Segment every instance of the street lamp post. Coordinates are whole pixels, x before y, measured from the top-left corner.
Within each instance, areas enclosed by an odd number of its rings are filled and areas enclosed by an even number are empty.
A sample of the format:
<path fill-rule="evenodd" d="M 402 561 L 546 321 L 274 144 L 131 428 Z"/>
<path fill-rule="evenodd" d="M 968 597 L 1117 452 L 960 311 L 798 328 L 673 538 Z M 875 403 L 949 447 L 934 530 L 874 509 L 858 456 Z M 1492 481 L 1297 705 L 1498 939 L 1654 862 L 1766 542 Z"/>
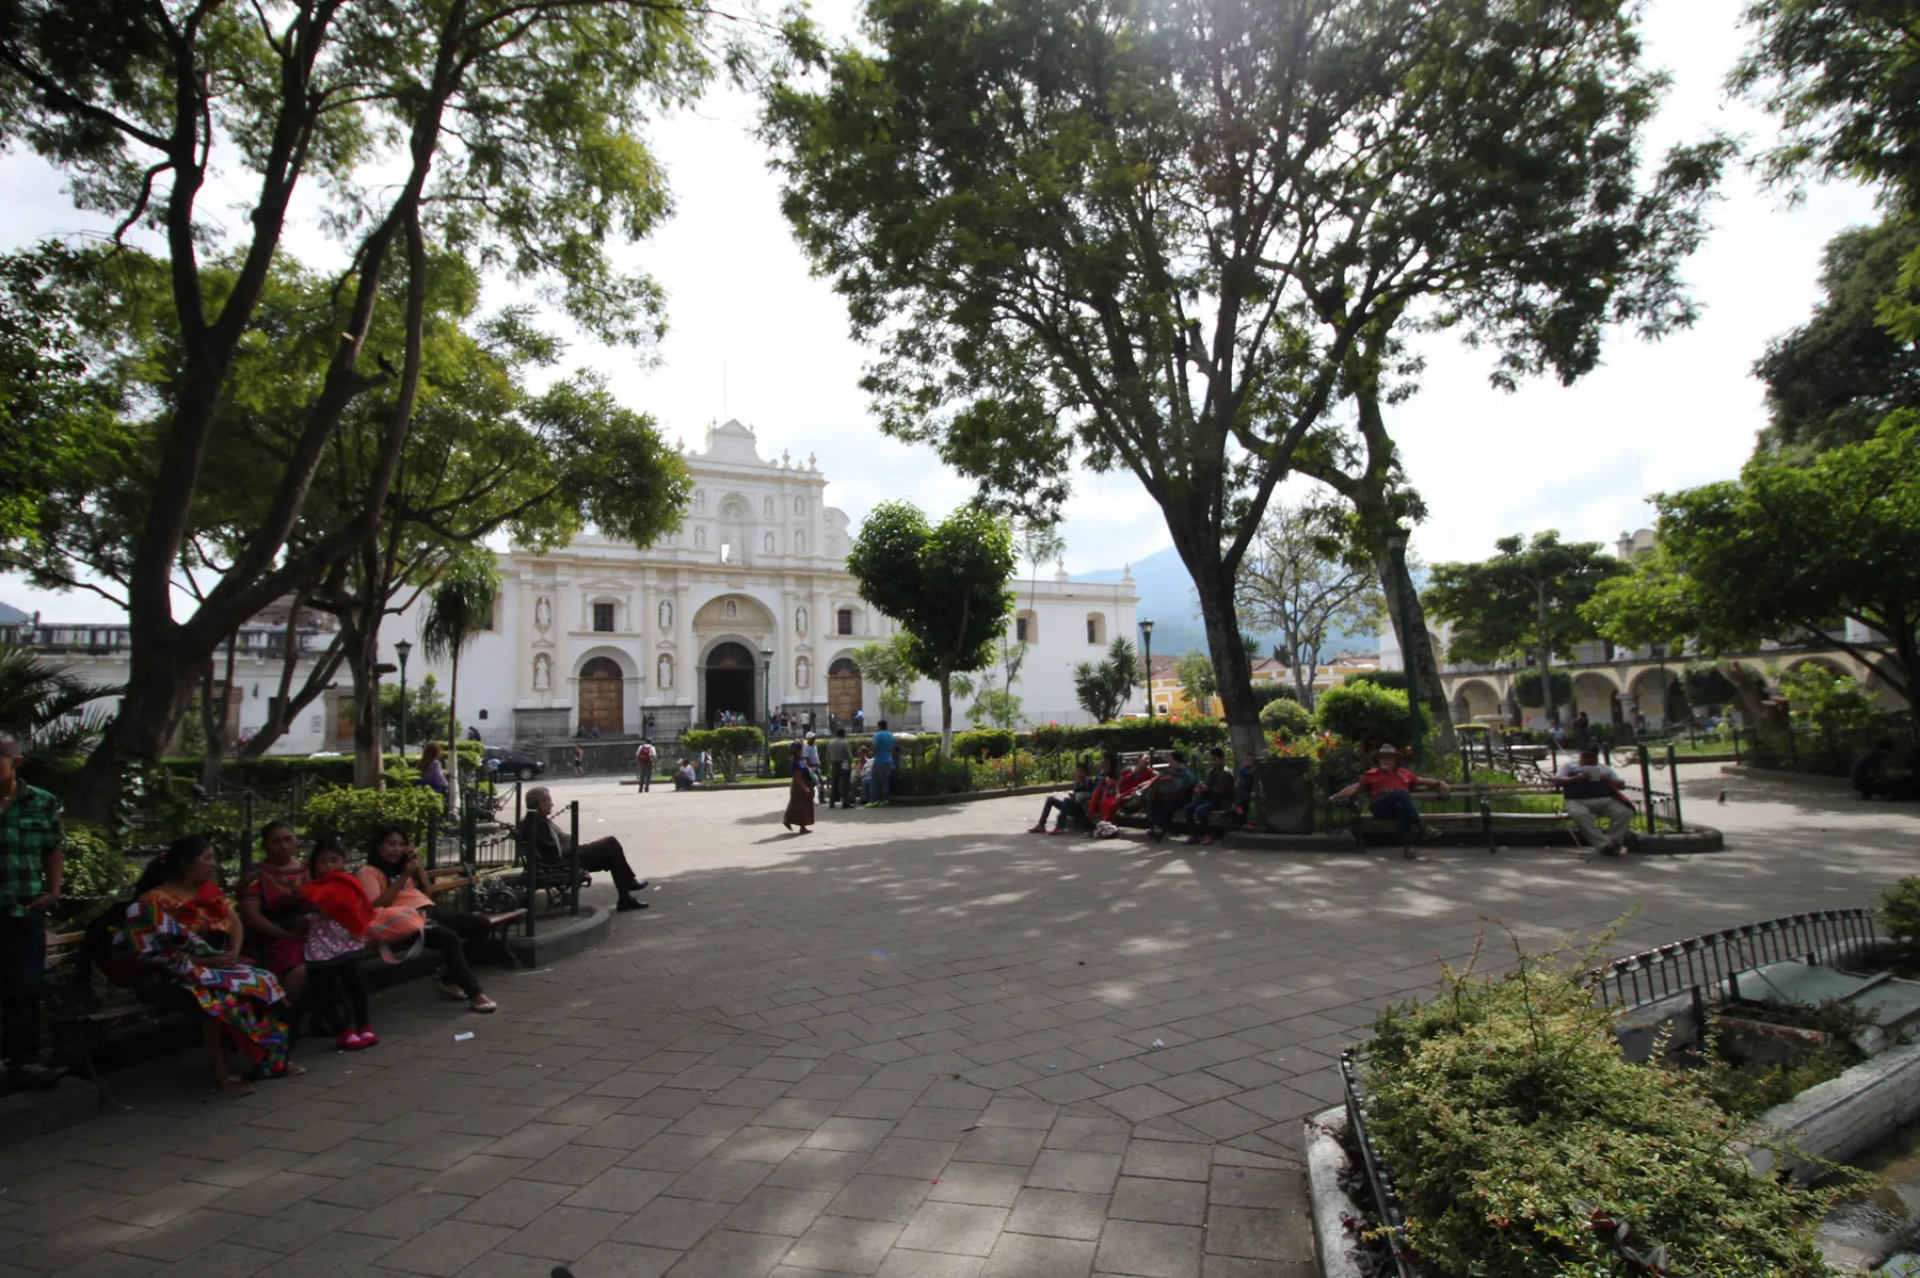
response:
<path fill-rule="evenodd" d="M 769 737 L 771 730 L 770 693 L 770 668 L 773 651 L 768 647 L 762 647 L 760 653 L 763 663 L 763 741 L 767 742 L 764 753 L 765 775 L 772 776 L 771 754 Z"/>
<path fill-rule="evenodd" d="M 1138 623 L 1143 639 L 1145 658 L 1145 677 L 1147 706 L 1150 719 L 1155 717 L 1155 708 L 1153 699 L 1151 658 L 1152 654 L 1151 641 L 1154 623 L 1151 619 L 1143 619 Z"/>
<path fill-rule="evenodd" d="M 400 683 L 400 713 L 398 753 L 402 760 L 406 758 L 408 713 L 407 690 L 407 666 L 412 647 L 409 641 L 402 639 L 395 644 L 395 652 L 399 663 Z"/>
<path fill-rule="evenodd" d="M 1421 747 L 1422 727 L 1420 708 L 1419 673 L 1411 648 L 1412 625 L 1411 608 L 1404 592 L 1407 575 L 1405 564 L 1408 536 L 1405 528 L 1395 527 L 1388 535 L 1387 540 L 1391 558 L 1395 591 L 1400 595 L 1398 612 L 1400 627 L 1403 669 L 1406 676 L 1406 689 L 1409 706 L 1409 760 L 1416 763 Z"/>

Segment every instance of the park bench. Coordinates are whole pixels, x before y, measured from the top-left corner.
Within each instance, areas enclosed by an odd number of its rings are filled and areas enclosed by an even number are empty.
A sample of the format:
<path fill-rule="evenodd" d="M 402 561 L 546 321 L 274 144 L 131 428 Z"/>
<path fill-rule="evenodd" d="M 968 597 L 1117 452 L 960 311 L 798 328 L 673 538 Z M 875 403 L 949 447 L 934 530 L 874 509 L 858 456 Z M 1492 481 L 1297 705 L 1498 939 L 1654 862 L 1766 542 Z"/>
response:
<path fill-rule="evenodd" d="M 1577 847 L 1579 841 L 1570 816 L 1564 809 L 1552 812 L 1495 812 L 1493 802 L 1501 798 L 1535 796 L 1560 798 L 1558 787 L 1529 784 L 1477 784 L 1452 786 L 1452 798 L 1461 801 L 1464 810 L 1456 812 L 1430 810 L 1430 805 L 1442 801 L 1434 790 L 1416 792 L 1416 801 L 1422 804 L 1422 821 L 1437 827 L 1476 827 L 1482 832 L 1488 853 L 1497 852 L 1496 829 L 1550 825 L 1565 829 Z M 1366 835 L 1370 831 L 1387 831 L 1395 828 L 1391 819 L 1373 817 L 1360 796 L 1344 801 L 1351 812 L 1350 830 L 1358 851 L 1367 851 Z"/>

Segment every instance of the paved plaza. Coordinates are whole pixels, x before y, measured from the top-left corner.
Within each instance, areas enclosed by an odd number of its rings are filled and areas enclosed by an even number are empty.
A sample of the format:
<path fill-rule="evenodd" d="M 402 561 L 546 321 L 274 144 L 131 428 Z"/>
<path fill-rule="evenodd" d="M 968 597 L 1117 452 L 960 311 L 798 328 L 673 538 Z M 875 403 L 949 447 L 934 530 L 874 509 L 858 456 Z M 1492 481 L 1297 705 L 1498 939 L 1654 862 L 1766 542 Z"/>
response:
<path fill-rule="evenodd" d="M 354 1056 L 306 1050 L 308 1074 L 235 1101 L 208 1100 L 197 1053 L 113 1077 L 114 1111 L 75 1129 L 0 1150 L 0 1277 L 427 1275 L 433 1278 L 541 1278 L 563 1263 L 579 1278 L 802 1278 L 875 1274 L 888 1278 L 1302 1278 L 1315 1272 L 1298 1156 L 1300 1118 L 1336 1100 L 1335 1053 L 1386 1004 L 1431 987 L 1437 958 L 1468 955 L 1493 915 L 1533 945 L 1629 915 L 1616 947 L 1627 950 L 1786 911 L 1873 903 L 1875 889 L 1914 869 L 1918 813 L 1806 784 L 1730 778 L 1702 765 L 1685 782 L 1689 815 L 1727 831 L 1726 853 L 1606 862 L 1571 850 L 1438 850 L 1414 864 L 1386 854 L 1243 852 L 1026 835 L 1039 799 L 830 814 L 805 838 L 781 830 L 782 791 L 641 795 L 603 780 L 559 784 L 559 801 L 581 800 L 583 837 L 617 834 L 654 885 L 647 914 L 617 916 L 611 941 L 538 972 L 484 974 L 503 1011 L 478 1017 L 416 982 L 376 997 L 381 1047 Z"/>

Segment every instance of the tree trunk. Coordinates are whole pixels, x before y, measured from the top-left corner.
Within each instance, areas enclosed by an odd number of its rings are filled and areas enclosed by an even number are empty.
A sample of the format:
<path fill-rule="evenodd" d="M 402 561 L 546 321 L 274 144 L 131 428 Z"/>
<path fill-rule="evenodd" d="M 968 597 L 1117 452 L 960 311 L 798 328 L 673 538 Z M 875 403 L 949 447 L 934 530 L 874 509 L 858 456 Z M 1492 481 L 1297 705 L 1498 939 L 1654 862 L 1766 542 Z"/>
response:
<path fill-rule="evenodd" d="M 67 791 L 69 817 L 101 823 L 110 819 L 126 767 L 137 762 L 158 762 L 163 756 L 190 699 L 196 665 L 179 653 L 180 628 L 167 617 L 159 624 L 134 620 L 127 688 L 99 743 Z M 211 661 L 210 651 L 201 659 Z"/>
<path fill-rule="evenodd" d="M 1538 623 L 1542 637 L 1537 650 L 1537 660 L 1541 677 L 1541 700 L 1544 718 L 1543 730 L 1551 728 L 1557 716 L 1558 708 L 1555 703 L 1550 676 L 1552 672 L 1552 647 L 1545 637 L 1548 623 L 1546 592 L 1546 583 L 1543 579 L 1536 582 Z"/>
<path fill-rule="evenodd" d="M 941 713 L 941 754 L 951 755 L 952 733 L 952 716 L 951 673 L 942 672 L 938 680 L 940 691 Z"/>
<path fill-rule="evenodd" d="M 1457 753 L 1457 741 L 1450 715 L 1451 710 L 1418 594 L 1409 572 L 1387 545 L 1387 527 L 1367 520 L 1369 543 L 1381 579 L 1389 615 L 1402 654 L 1403 664 L 1419 687 L 1436 731 L 1435 750 L 1447 758 Z"/>
<path fill-rule="evenodd" d="M 207 667 L 207 681 L 203 701 L 203 723 L 206 737 L 201 784 L 210 794 L 218 783 L 222 768 L 226 743 L 226 732 L 234 716 L 231 707 L 237 640 L 237 635 L 228 640 L 224 675 L 217 718 L 214 703 L 213 665 L 210 661 Z"/>
<path fill-rule="evenodd" d="M 376 670 L 378 654 L 378 629 L 355 629 L 343 638 L 352 680 L 354 754 L 354 785 L 358 788 L 381 788 L 384 763 L 383 755 L 379 675 Z"/>
<path fill-rule="evenodd" d="M 453 646 L 450 658 L 450 674 L 448 694 L 447 749 L 444 763 L 447 769 L 449 786 L 448 795 L 449 812 L 456 813 L 460 812 L 459 803 L 460 785 L 457 728 L 457 701 L 460 652 L 461 645 L 457 643 Z"/>
<path fill-rule="evenodd" d="M 1201 553 L 1190 555 L 1178 532 L 1175 540 L 1194 580 L 1206 630 L 1215 676 L 1215 694 L 1220 697 L 1234 757 L 1250 752 L 1257 758 L 1266 754 L 1258 722 L 1258 707 L 1251 687 L 1251 665 L 1240 636 L 1235 596 L 1235 577 L 1222 562 L 1217 547 L 1197 546 Z"/>

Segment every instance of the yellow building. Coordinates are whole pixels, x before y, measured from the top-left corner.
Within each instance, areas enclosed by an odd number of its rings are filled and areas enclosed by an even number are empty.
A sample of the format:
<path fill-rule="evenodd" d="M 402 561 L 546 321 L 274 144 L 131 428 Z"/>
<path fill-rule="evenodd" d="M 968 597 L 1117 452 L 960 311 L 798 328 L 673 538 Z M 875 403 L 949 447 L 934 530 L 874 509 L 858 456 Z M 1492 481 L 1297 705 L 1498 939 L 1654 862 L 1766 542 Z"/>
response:
<path fill-rule="evenodd" d="M 1163 717 L 1179 717 L 1199 713 L 1177 677 L 1176 670 L 1179 656 L 1155 656 L 1152 662 L 1150 686 L 1154 714 Z M 1338 685 L 1357 673 L 1376 671 L 1379 667 L 1377 658 L 1371 654 L 1339 653 L 1317 669 L 1313 683 L 1316 694 Z M 1277 682 L 1293 687 L 1292 668 L 1270 658 L 1259 658 L 1253 662 L 1252 679 L 1255 686 Z M 1219 696 L 1209 697 L 1204 713 L 1214 717 L 1223 716 L 1224 708 Z"/>

